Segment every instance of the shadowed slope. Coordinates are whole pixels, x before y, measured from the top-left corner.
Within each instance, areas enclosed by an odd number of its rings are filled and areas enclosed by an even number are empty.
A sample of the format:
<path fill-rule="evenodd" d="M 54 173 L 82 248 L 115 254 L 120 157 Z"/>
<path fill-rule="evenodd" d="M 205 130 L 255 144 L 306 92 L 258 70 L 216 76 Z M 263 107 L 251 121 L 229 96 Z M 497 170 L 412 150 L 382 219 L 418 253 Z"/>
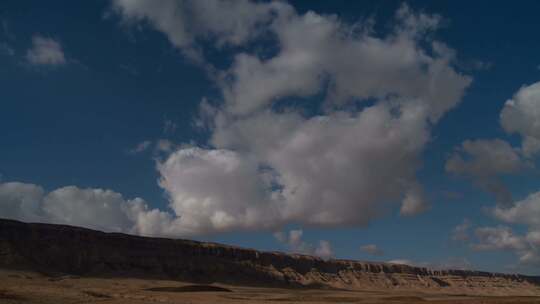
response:
<path fill-rule="evenodd" d="M 0 267 L 38 271 L 49 274 L 69 274 L 89 276 L 119 276 L 172 279 L 196 282 L 215 282 L 244 285 L 335 288 L 348 289 L 438 289 L 449 292 L 536 294 L 540 293 L 540 277 L 460 270 L 435 270 L 427 268 L 385 263 L 362 262 L 345 260 L 324 260 L 313 256 L 286 254 L 278 252 L 265 252 L 213 243 L 144 237 L 115 233 L 106 233 L 83 228 L 48 224 L 29 224 L 11 220 L 0 220 Z"/>

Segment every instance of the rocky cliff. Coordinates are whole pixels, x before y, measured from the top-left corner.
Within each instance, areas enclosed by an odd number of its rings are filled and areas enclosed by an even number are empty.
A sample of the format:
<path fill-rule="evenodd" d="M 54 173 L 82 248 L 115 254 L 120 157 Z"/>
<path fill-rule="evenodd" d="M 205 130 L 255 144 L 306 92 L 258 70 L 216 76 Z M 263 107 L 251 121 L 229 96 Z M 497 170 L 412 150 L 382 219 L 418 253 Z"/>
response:
<path fill-rule="evenodd" d="M 116 233 L 107 233 L 72 226 L 44 224 L 29 224 L 11 220 L 0 220 L 0 268 L 32 270 L 54 275 L 67 274 L 93 276 L 125 276 L 151 278 L 162 278 L 183 280 L 271 286 L 310 287 L 356 289 L 430 289 L 451 292 L 462 292 L 512 294 L 540 294 L 540 277 L 461 270 L 436 270 L 405 265 L 339 260 L 325 260 L 311 256 L 259 251 L 211 243 L 171 239 L 142 237 Z"/>

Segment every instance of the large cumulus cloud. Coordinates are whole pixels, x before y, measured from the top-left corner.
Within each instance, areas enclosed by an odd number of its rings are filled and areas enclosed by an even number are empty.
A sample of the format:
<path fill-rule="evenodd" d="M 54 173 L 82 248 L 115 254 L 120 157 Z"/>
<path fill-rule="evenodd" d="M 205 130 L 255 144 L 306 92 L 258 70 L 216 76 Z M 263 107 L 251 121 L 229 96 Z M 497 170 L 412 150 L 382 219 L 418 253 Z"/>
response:
<path fill-rule="evenodd" d="M 446 112 L 458 104 L 472 79 L 454 69 L 455 50 L 432 38 L 440 23 L 440 16 L 414 12 L 406 4 L 400 7 L 392 20 L 390 30 L 380 33 L 374 32 L 371 22 L 350 24 L 333 15 L 322 15 L 311 11 L 301 14 L 286 2 L 214 1 L 167 1 L 155 6 L 148 1 L 118 1 L 113 1 L 113 8 L 127 22 L 143 22 L 166 35 L 170 42 L 204 67 L 222 93 L 212 106 L 205 100 L 201 104 L 202 115 L 196 122 L 211 132 L 209 140 L 201 145 L 181 146 L 156 164 L 161 176 L 159 183 L 169 197 L 176 227 L 191 233 L 209 233 L 233 230 L 278 229 L 288 223 L 323 226 L 364 225 L 399 206 L 401 215 L 411 216 L 426 210 L 429 205 L 416 175 L 424 148 L 430 140 L 430 129 Z M 218 68 L 203 56 L 205 46 L 233 53 L 230 66 Z M 306 108 L 287 104 L 292 97 L 305 100 L 311 109 L 317 108 L 317 115 L 305 115 Z M 224 15 L 236 22 L 220 22 Z M 269 47 L 270 42 L 276 51 L 259 51 Z"/>
<path fill-rule="evenodd" d="M 115 231 L 131 231 L 142 234 L 181 235 L 219 232 L 233 230 L 278 229 L 287 224 L 327 226 L 366 225 L 374 219 L 392 211 L 409 217 L 427 209 L 429 205 L 421 185 L 416 178 L 425 146 L 429 143 L 431 127 L 448 111 L 458 104 L 472 79 L 453 68 L 456 52 L 442 42 L 433 38 L 441 20 L 440 16 L 415 12 L 405 5 L 398 9 L 386 32 L 374 32 L 371 21 L 350 24 L 333 15 L 323 15 L 310 11 L 300 14 L 286 2 L 218 1 L 184 1 L 114 0 L 111 7 L 127 25 L 141 23 L 163 33 L 175 48 L 206 70 L 222 95 L 216 100 L 201 103 L 202 115 L 196 122 L 211 132 L 207 142 L 171 145 L 169 154 L 158 159 L 159 183 L 169 197 L 171 212 L 152 209 L 141 199 L 125 200 L 120 194 L 107 190 L 66 187 L 46 193 L 37 185 L 22 186 L 31 198 L 16 198 L 11 191 L 4 201 L 10 204 L 9 212 L 20 219 L 33 217 Z M 231 54 L 230 65 L 217 67 L 205 58 L 205 47 Z M 292 99 L 299 99 L 306 107 L 287 103 Z M 321 252 L 331 252 L 327 245 L 321 245 Z M 89 208 L 84 215 L 77 211 Z"/>

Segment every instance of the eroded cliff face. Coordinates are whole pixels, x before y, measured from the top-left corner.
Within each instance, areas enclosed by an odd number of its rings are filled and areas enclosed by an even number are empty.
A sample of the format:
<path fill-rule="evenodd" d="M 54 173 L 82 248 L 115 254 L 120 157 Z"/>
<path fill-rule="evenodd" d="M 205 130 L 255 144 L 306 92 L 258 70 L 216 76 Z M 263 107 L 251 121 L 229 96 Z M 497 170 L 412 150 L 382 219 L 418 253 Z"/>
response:
<path fill-rule="evenodd" d="M 474 293 L 527 295 L 540 294 L 540 277 L 461 270 L 436 270 L 405 265 L 338 260 L 325 260 L 311 256 L 286 254 L 277 252 L 265 252 L 217 244 L 192 241 L 142 237 L 115 233 L 107 233 L 71 226 L 43 224 L 30 224 L 9 220 L 0 220 L 0 267 L 37 271 L 50 274 L 68 274 L 94 276 L 125 276 L 151 278 L 158 278 L 251 285 L 359 289 L 424 289 Z"/>

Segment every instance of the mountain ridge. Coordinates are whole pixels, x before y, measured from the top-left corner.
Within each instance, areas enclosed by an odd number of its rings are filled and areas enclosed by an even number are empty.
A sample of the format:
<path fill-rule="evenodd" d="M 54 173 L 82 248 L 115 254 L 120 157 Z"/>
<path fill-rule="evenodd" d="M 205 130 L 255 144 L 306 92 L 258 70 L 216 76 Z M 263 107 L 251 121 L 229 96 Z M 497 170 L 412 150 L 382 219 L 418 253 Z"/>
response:
<path fill-rule="evenodd" d="M 496 292 L 523 294 L 540 294 L 540 276 L 498 273 L 470 270 L 443 270 L 399 264 L 336 259 L 325 259 L 301 254 L 288 254 L 276 251 L 270 252 L 215 243 L 178 239 L 147 237 L 112 232 L 105 232 L 74 226 L 37 223 L 25 223 L 13 220 L 0 219 L 0 268 L 31 270 L 54 275 L 65 274 L 87 276 L 124 276 L 172 279 L 197 282 L 215 282 L 246 285 L 359 289 L 430 289 L 451 292 L 491 293 Z"/>

